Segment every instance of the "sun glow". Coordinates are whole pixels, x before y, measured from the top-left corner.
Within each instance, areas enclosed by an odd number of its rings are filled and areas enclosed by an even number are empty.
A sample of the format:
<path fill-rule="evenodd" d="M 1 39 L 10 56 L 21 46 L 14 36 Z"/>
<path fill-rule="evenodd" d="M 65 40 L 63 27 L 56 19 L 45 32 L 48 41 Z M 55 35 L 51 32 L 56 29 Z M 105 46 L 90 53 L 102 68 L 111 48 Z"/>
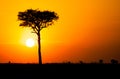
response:
<path fill-rule="evenodd" d="M 35 44 L 34 40 L 31 38 L 30 38 L 26 40 L 26 46 L 29 47 L 33 47 Z"/>

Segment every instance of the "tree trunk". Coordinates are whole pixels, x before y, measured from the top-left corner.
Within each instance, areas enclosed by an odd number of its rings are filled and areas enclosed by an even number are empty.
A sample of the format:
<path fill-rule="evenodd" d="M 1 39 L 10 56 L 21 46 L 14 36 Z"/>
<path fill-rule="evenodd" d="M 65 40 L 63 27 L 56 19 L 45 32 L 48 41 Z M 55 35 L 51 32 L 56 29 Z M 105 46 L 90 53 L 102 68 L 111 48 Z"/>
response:
<path fill-rule="evenodd" d="M 41 53 L 41 48 L 40 37 L 40 33 L 38 33 L 38 52 L 39 64 L 42 64 L 42 60 Z"/>

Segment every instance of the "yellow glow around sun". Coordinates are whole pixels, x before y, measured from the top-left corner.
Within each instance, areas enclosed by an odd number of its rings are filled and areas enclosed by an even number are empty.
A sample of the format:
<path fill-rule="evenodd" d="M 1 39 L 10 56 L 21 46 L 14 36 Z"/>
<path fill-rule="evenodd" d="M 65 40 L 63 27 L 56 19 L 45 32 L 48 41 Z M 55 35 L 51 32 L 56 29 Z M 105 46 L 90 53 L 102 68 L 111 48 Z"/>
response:
<path fill-rule="evenodd" d="M 26 46 L 29 47 L 33 47 L 35 44 L 34 40 L 31 38 L 30 38 L 26 40 Z"/>

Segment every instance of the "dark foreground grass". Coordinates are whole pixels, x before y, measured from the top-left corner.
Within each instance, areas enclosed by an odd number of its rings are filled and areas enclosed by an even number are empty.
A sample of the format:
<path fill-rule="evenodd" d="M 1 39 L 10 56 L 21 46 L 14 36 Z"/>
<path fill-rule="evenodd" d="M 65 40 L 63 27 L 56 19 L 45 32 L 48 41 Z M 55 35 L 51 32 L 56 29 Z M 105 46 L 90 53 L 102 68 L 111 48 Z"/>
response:
<path fill-rule="evenodd" d="M 30 79 L 28 78 L 37 79 L 50 79 L 48 78 L 52 79 L 53 78 L 58 79 L 56 78 L 61 79 L 61 78 L 63 79 L 67 78 L 68 79 L 68 78 L 77 79 L 83 77 L 85 78 L 90 77 L 90 78 L 91 79 L 91 77 L 100 76 L 98 77 L 107 76 L 113 76 L 113 74 L 116 74 L 116 76 L 118 71 L 119 73 L 120 69 L 120 64 L 69 64 L 61 63 L 41 64 L 43 65 L 35 64 L 23 64 L 13 63 L 9 64 L 3 63 L 5 64 L 0 64 L 0 74 L 1 72 L 0 77 L 1 77 L 0 79 L 6 79 L 8 77 L 11 79 L 15 78 L 16 79 Z M 3 77 L 5 78 L 2 78 Z"/>

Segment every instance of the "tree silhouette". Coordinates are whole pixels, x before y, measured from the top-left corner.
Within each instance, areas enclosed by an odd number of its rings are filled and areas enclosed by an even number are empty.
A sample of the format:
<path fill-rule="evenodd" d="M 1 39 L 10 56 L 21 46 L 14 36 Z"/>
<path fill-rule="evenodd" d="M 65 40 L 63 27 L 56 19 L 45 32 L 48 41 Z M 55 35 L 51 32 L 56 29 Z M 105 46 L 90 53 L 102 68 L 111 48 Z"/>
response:
<path fill-rule="evenodd" d="M 40 31 L 44 28 L 45 28 L 53 24 L 54 22 L 55 21 L 59 19 L 59 15 L 58 17 L 57 13 L 50 11 L 42 11 L 30 9 L 27 9 L 27 10 L 23 12 L 19 12 L 18 15 L 18 20 L 22 21 L 19 26 L 29 27 L 32 28 L 33 31 L 31 32 L 37 34 L 38 38 L 38 52 L 39 64 L 42 64 L 41 50 L 40 39 Z"/>

